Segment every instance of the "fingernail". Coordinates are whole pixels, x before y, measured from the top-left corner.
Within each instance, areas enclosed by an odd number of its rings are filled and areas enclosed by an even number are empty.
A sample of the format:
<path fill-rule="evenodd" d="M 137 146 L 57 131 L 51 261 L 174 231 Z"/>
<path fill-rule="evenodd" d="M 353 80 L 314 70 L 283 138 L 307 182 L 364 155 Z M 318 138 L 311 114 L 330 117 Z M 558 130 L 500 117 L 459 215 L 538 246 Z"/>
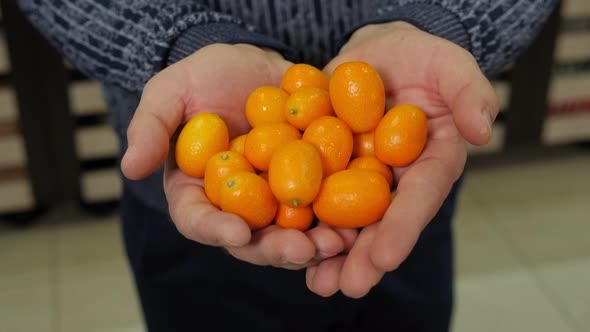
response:
<path fill-rule="evenodd" d="M 493 120 L 492 112 L 489 106 L 485 106 L 482 110 L 481 113 L 483 121 L 482 120 L 483 124 L 479 132 L 483 135 L 487 135 L 491 133 L 494 119 Z"/>
<path fill-rule="evenodd" d="M 296 264 L 296 263 L 289 260 L 284 257 L 281 257 L 279 260 L 279 265 L 282 266 L 290 264 Z"/>
<path fill-rule="evenodd" d="M 240 239 L 232 238 L 231 237 L 222 240 L 221 243 L 223 246 L 232 247 L 240 247 L 244 245 L 243 241 L 240 241 Z"/>
<path fill-rule="evenodd" d="M 249 241 L 251 235 L 249 231 L 245 233 L 244 228 L 240 227 L 242 222 L 236 215 L 220 214 L 217 221 L 217 228 L 214 233 L 211 240 L 208 242 L 214 242 L 220 246 L 237 248 L 242 246 Z M 205 209 L 209 209 L 216 212 L 216 208 L 212 205 L 205 203 L 199 203 L 198 208 Z"/>
<path fill-rule="evenodd" d="M 226 235 L 222 237 L 221 242 L 223 246 L 236 247 L 241 247 L 249 243 L 250 239 L 250 238 L 247 234 L 241 233 L 236 233 L 236 232 L 232 230 L 231 234 L 230 232 L 226 233 Z"/>
<path fill-rule="evenodd" d="M 313 258 L 315 260 L 322 260 L 327 257 L 326 256 L 325 254 L 319 251 L 317 252 L 316 253 Z"/>
<path fill-rule="evenodd" d="M 286 262 L 284 263 L 288 263 L 298 265 L 302 265 L 310 261 L 310 259 L 307 259 L 303 257 L 302 257 L 298 259 L 297 258 L 288 260 L 284 259 L 281 260 L 284 261 Z"/>
<path fill-rule="evenodd" d="M 332 253 L 324 251 L 319 251 L 314 255 L 314 259 L 319 259 L 321 260 L 332 257 L 338 254 L 336 253 Z"/>

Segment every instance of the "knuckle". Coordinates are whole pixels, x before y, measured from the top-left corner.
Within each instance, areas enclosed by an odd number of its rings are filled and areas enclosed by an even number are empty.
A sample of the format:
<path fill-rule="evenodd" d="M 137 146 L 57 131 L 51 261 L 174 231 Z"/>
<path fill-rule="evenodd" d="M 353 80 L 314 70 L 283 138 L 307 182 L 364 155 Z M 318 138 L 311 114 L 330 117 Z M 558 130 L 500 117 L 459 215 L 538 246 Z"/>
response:
<path fill-rule="evenodd" d="M 454 56 L 462 62 L 464 62 L 472 64 L 478 66 L 477 61 L 473 54 L 466 49 L 458 46 L 454 48 Z"/>
<path fill-rule="evenodd" d="M 158 81 L 159 81 L 158 77 L 160 76 L 156 75 L 149 79 L 145 84 L 142 92 L 142 96 L 149 95 L 150 95 L 155 91 L 157 90 Z"/>
<path fill-rule="evenodd" d="M 176 227 L 180 234 L 189 240 L 204 244 L 213 244 L 215 241 L 208 238 L 202 231 L 202 227 L 200 227 L 200 222 L 196 220 L 202 220 L 199 218 L 195 218 L 194 213 L 192 213 L 193 209 L 189 208 L 181 208 L 172 204 L 170 207 L 170 214 Z"/>
<path fill-rule="evenodd" d="M 169 209 L 172 220 L 176 228 L 181 235 L 190 240 L 195 240 L 194 233 L 193 229 L 194 227 L 188 218 L 188 212 L 184 209 L 180 209 L 175 207 L 171 205 Z"/>

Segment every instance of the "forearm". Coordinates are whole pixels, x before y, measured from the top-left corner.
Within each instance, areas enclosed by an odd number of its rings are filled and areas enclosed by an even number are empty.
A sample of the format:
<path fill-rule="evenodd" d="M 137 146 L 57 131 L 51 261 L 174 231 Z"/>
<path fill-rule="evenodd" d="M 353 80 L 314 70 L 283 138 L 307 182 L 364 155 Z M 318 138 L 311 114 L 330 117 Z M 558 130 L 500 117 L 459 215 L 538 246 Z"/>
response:
<path fill-rule="evenodd" d="M 465 48 L 473 54 L 483 71 L 489 74 L 499 70 L 521 53 L 530 44 L 557 3 L 557 0 L 506 0 L 490 1 L 472 0 L 442 1 L 438 0 L 418 1 L 406 1 L 401 4 L 387 6 L 380 9 L 376 16 L 367 22 L 374 23 L 381 23 L 399 20 L 408 22 L 428 32 L 452 41 Z"/>
<path fill-rule="evenodd" d="M 148 80 L 165 66 L 178 60 L 205 45 L 217 42 L 247 42 L 288 52 L 283 45 L 267 37 L 254 33 L 238 19 L 212 11 L 192 0 L 181 0 L 177 1 L 155 0 L 100 1 L 92 0 L 19 0 L 19 5 L 29 19 L 52 43 L 66 58 L 87 75 L 106 84 L 114 84 L 132 91 L 140 91 Z"/>

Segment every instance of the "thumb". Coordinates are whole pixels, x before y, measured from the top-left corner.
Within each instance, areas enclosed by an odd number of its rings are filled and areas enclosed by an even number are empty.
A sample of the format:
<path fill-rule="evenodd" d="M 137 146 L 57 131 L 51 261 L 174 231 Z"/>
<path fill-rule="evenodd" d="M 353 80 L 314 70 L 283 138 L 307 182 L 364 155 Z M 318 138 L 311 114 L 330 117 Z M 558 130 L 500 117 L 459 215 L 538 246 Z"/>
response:
<path fill-rule="evenodd" d="M 447 105 L 451 108 L 455 124 L 462 135 L 469 143 L 476 145 L 487 144 L 491 136 L 493 123 L 499 111 L 499 100 L 491 84 L 481 71 L 475 59 L 466 50 L 453 48 L 451 54 L 441 55 L 435 60 L 434 69 L 439 92 Z"/>
<path fill-rule="evenodd" d="M 167 77 L 166 73 L 162 72 L 160 76 L 156 76 L 146 84 L 139 104 L 127 130 L 128 147 L 121 162 L 121 168 L 124 175 L 131 180 L 138 180 L 144 178 L 152 173 L 163 164 L 168 155 L 171 138 L 181 123 L 183 117 L 185 106 L 183 90 L 179 79 Z"/>

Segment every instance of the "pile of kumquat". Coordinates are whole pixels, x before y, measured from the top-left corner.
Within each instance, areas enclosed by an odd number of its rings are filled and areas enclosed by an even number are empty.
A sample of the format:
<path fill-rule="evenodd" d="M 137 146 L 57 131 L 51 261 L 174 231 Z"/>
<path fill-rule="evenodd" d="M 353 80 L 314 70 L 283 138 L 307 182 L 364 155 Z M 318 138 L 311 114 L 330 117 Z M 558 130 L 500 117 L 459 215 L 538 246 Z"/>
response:
<path fill-rule="evenodd" d="M 284 73 L 280 86 L 262 86 L 251 92 L 245 105 L 245 115 L 251 127 L 249 133 L 230 139 L 226 123 L 220 116 L 210 113 L 198 113 L 182 128 L 175 147 L 175 158 L 180 169 L 187 175 L 204 180 L 204 191 L 211 203 L 222 210 L 239 216 L 255 231 L 272 224 L 303 231 L 311 228 L 315 219 L 335 227 L 352 228 L 364 227 L 380 220 L 384 215 L 392 199 L 391 191 L 395 181 L 392 167 L 405 167 L 414 162 L 424 150 L 428 133 L 426 114 L 418 107 L 408 104 L 398 104 L 386 111 L 386 95 L 382 78 L 372 66 L 362 61 L 341 63 L 329 77 L 315 67 L 305 64 L 294 64 Z"/>

